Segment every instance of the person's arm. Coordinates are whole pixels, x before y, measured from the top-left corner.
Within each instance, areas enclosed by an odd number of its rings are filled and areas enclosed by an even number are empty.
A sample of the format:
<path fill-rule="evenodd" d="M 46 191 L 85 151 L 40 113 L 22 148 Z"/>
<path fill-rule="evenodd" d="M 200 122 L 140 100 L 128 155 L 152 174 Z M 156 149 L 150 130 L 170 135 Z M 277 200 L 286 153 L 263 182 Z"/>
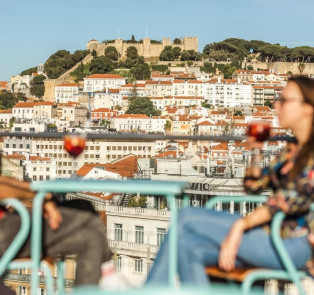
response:
<path fill-rule="evenodd" d="M 220 250 L 218 263 L 220 268 L 226 271 L 232 271 L 235 267 L 236 256 L 240 245 L 242 240 L 243 233 L 247 230 L 269 222 L 272 218 L 270 210 L 266 207 L 259 207 L 254 211 L 250 214 L 236 221 L 233 225 L 227 236 L 223 242 Z"/>
<path fill-rule="evenodd" d="M 29 182 L 19 181 L 11 178 L 0 176 L 0 199 L 13 198 L 22 200 L 29 199 L 33 199 L 37 193 L 31 190 Z M 51 193 L 47 193 L 46 197 L 46 201 L 44 204 L 44 217 L 47 219 L 51 229 L 53 230 L 57 230 L 62 222 L 62 218 L 60 213 L 55 203 L 51 199 L 52 196 Z"/>
<path fill-rule="evenodd" d="M 23 199 L 33 199 L 35 196 L 35 192 L 30 189 L 30 184 L 26 182 L 16 180 L 8 177 L 0 176 L 0 199 L 10 198 Z"/>

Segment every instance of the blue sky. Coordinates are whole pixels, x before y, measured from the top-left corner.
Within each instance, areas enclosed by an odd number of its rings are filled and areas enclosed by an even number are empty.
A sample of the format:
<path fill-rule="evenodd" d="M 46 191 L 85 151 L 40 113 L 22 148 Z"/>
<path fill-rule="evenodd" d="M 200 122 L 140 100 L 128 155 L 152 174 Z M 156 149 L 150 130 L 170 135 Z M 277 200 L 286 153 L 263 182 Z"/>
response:
<path fill-rule="evenodd" d="M 146 28 L 149 38 L 159 40 L 163 37 L 173 38 L 187 36 L 199 36 L 199 48 L 201 52 L 206 44 L 232 37 L 250 40 L 254 39 L 275 42 L 292 47 L 300 45 L 314 46 L 314 23 L 313 18 L 314 0 L 175 0 L 94 0 L 90 1 L 84 0 L 0 0 L 0 80 L 9 80 L 10 76 L 19 74 L 23 70 L 44 62 L 48 57 L 59 49 L 66 49 L 72 52 L 77 49 L 85 49 L 87 41 L 94 38 L 100 41 L 107 39 L 116 39 L 120 31 L 120 38 L 129 39 L 133 33 L 138 40 L 146 36 Z"/>

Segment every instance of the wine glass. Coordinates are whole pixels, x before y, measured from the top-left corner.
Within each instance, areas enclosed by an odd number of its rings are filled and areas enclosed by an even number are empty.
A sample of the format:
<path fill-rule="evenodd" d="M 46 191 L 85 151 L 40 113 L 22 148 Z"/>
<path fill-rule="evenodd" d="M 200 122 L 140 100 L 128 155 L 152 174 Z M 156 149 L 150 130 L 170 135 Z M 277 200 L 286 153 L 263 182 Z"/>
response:
<path fill-rule="evenodd" d="M 267 121 L 261 120 L 257 120 L 251 122 L 248 127 L 247 135 L 254 138 L 257 142 L 256 146 L 253 148 L 252 155 L 252 159 L 250 165 L 252 168 L 252 176 L 255 177 L 259 177 L 260 175 L 260 168 L 262 163 L 261 148 L 262 143 L 268 139 L 270 135 L 270 123 Z"/>
<path fill-rule="evenodd" d="M 254 137 L 256 141 L 261 142 L 263 142 L 267 140 L 270 134 L 270 125 L 268 121 L 259 120 L 257 121 L 252 121 L 249 125 L 247 134 L 251 137 Z"/>
<path fill-rule="evenodd" d="M 86 143 L 86 136 L 82 134 L 77 134 L 79 135 L 65 135 L 63 139 L 64 143 L 64 149 L 75 159 L 84 151 Z"/>

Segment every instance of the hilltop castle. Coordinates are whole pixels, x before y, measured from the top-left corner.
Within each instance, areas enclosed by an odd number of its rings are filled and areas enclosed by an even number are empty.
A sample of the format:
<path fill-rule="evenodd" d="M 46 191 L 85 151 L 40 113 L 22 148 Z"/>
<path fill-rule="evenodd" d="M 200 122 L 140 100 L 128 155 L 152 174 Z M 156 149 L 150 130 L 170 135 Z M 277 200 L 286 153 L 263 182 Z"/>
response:
<path fill-rule="evenodd" d="M 159 43 L 152 43 L 150 38 L 143 38 L 143 41 L 140 43 L 128 43 L 121 39 L 116 39 L 112 42 L 100 43 L 95 39 L 91 40 L 87 43 L 87 49 L 91 51 L 95 50 L 98 56 L 104 55 L 104 52 L 107 47 L 112 46 L 116 48 L 122 58 L 125 57 L 127 48 L 133 45 L 137 50 L 139 55 L 145 58 L 149 58 L 158 57 L 163 49 L 167 46 L 179 47 L 182 50 L 194 50 L 198 53 L 198 37 L 185 37 L 181 40 L 181 44 L 175 44 L 171 43 L 171 38 L 162 38 L 162 41 Z"/>

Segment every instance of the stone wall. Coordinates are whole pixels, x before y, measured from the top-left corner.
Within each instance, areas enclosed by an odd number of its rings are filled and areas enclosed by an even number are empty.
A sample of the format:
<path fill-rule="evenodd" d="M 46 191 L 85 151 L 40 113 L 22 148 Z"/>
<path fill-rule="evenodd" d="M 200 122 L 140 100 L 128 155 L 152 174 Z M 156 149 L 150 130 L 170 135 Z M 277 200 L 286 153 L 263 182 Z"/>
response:
<path fill-rule="evenodd" d="M 128 47 L 133 46 L 137 49 L 140 56 L 144 56 L 144 58 L 149 58 L 158 57 L 163 49 L 167 46 L 179 47 L 183 50 L 194 50 L 198 52 L 198 37 L 184 37 L 182 40 L 182 44 L 172 44 L 170 38 L 162 38 L 162 42 L 159 44 L 152 44 L 150 38 L 144 38 L 142 43 L 127 43 L 120 39 L 115 39 L 113 43 L 100 43 L 96 40 L 92 40 L 87 43 L 87 49 L 91 51 L 95 50 L 98 56 L 104 55 L 104 52 L 107 47 L 112 46 L 116 48 L 122 58 L 126 56 L 126 52 Z"/>
<path fill-rule="evenodd" d="M 247 62 L 246 65 L 252 65 L 254 69 L 255 70 L 259 68 L 260 69 L 265 69 L 274 70 L 274 71 L 282 74 L 286 73 L 290 71 L 294 74 L 300 74 L 298 67 L 300 63 L 282 62 L 272 62 L 268 63 L 264 62 Z M 314 74 L 314 63 L 304 63 L 305 67 L 305 68 L 302 74 Z"/>

